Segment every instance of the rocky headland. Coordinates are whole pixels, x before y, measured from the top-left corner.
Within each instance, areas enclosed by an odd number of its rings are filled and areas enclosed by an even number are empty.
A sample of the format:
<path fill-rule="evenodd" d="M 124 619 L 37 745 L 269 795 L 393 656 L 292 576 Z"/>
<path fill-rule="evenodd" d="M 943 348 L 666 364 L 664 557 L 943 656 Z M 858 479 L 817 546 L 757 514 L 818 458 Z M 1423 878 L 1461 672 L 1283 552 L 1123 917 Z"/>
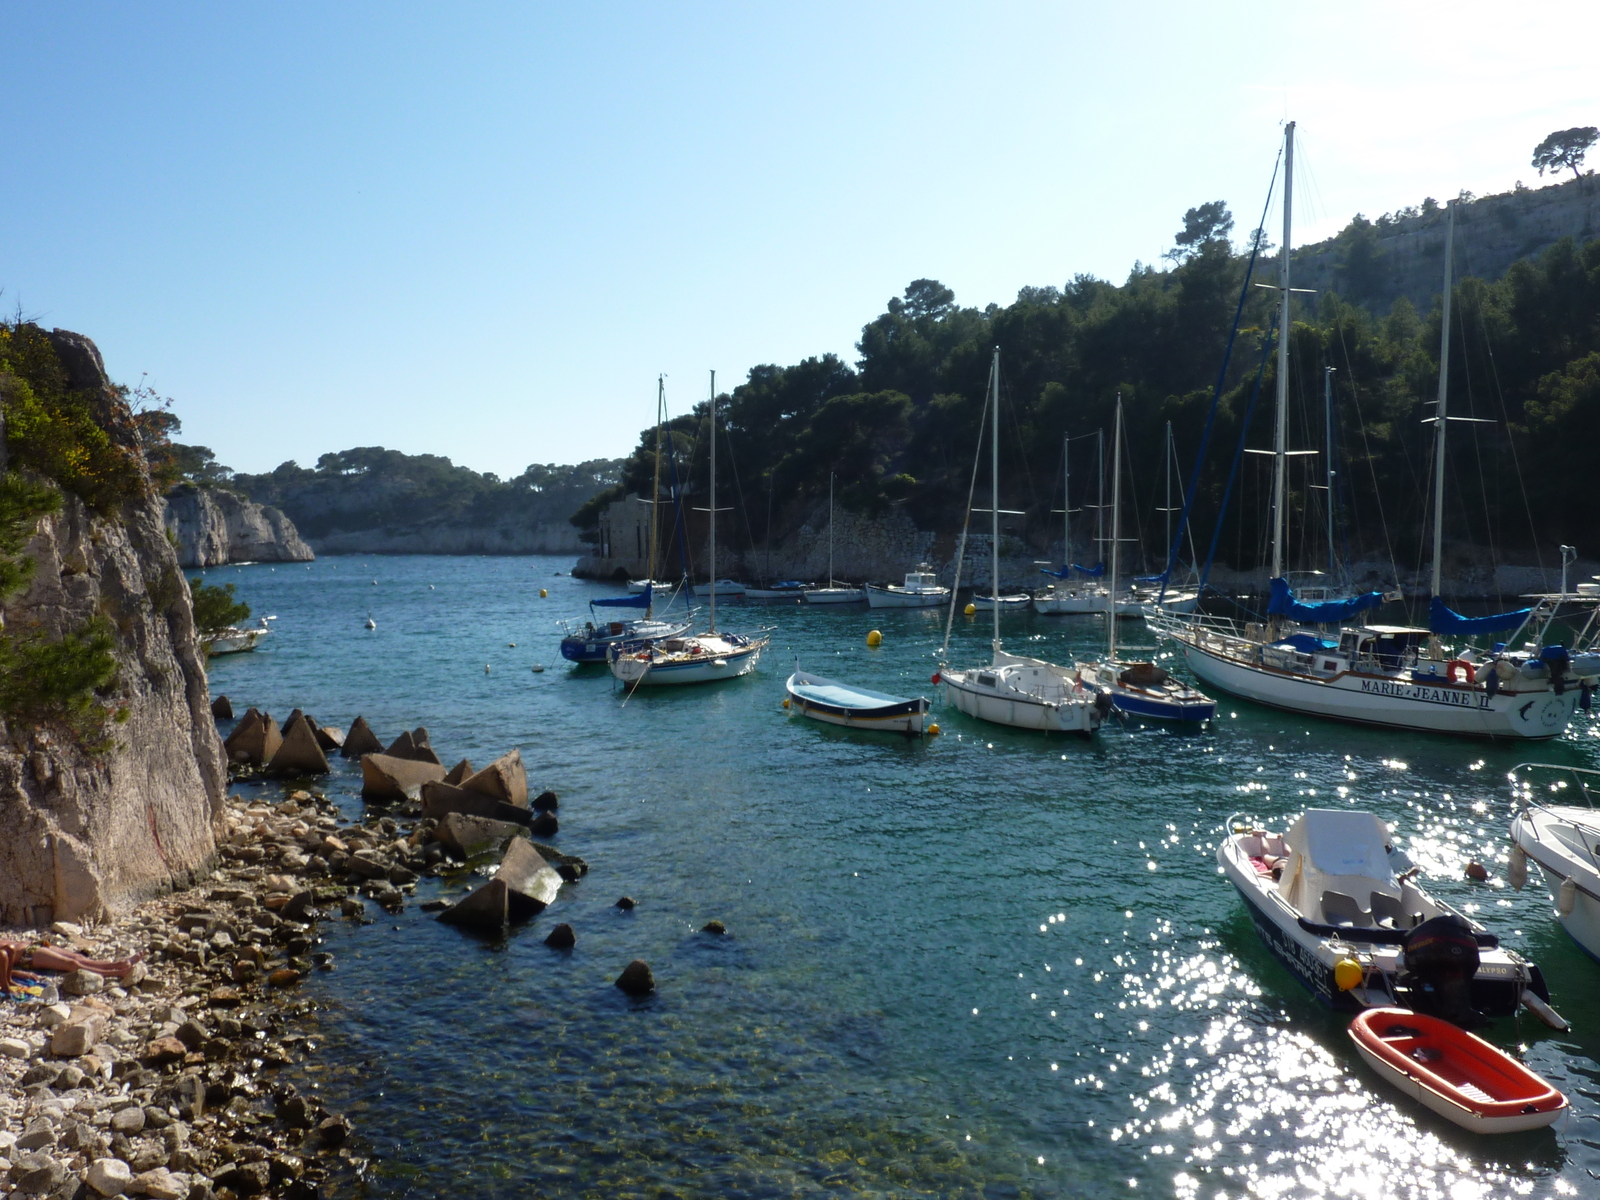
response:
<path fill-rule="evenodd" d="M 164 524 L 176 543 L 179 562 L 183 567 L 207 567 L 246 562 L 307 562 L 316 558 L 312 548 L 302 540 L 293 522 L 278 508 L 253 502 L 231 491 L 185 483 L 171 488 L 164 497 Z"/>

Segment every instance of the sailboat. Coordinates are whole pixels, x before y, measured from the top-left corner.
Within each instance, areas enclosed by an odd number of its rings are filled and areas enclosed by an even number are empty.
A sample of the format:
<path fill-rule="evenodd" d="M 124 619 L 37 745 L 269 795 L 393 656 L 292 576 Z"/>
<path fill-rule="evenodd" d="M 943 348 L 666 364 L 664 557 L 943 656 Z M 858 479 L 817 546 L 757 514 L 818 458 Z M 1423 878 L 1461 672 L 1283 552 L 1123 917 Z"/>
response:
<path fill-rule="evenodd" d="M 1166 590 L 1171 572 L 1171 565 L 1159 575 L 1135 578 L 1131 591 L 1131 598 L 1140 604 L 1141 616 L 1150 605 L 1158 604 L 1167 611 L 1189 613 L 1198 608 L 1199 590 L 1197 582 L 1184 585 L 1181 589 Z M 1173 506 L 1172 483 L 1177 462 L 1170 419 L 1165 427 L 1165 469 L 1166 502 L 1159 510 L 1164 514 L 1165 530 L 1164 545 L 1170 547 L 1172 543 L 1171 521 L 1173 512 L 1182 512 L 1181 506 Z M 1194 551 L 1191 538 L 1191 560 Z M 1180 492 L 1183 484 L 1180 476 Z"/>
<path fill-rule="evenodd" d="M 999 605 L 995 603 L 991 664 L 987 667 L 952 669 L 947 664 L 949 633 L 955 604 L 953 600 L 939 669 L 932 681 L 943 686 L 944 701 L 967 715 L 995 723 L 1029 729 L 1091 734 L 1099 728 L 1110 703 L 1083 688 L 1074 670 L 1038 659 L 1007 654 L 1001 647 Z M 992 600 L 999 601 L 999 350 L 997 346 L 992 359 L 989 402 L 993 409 L 991 460 L 992 501 L 991 506 Z M 961 555 L 957 553 L 956 583 L 958 587 Z"/>
<path fill-rule="evenodd" d="M 1063 437 L 1063 560 L 1059 571 L 1041 564 L 1041 572 L 1056 580 L 1043 591 L 1033 595 L 1033 610 L 1042 614 L 1087 614 L 1103 611 L 1105 589 L 1098 581 L 1104 575 L 1104 563 L 1088 568 L 1072 563 L 1070 480 L 1070 437 Z M 1103 501 L 1103 431 L 1098 430 L 1092 435 L 1096 438 L 1101 494 L 1098 500 Z M 1098 533 L 1103 527 L 1103 503 L 1097 507 L 1097 546 L 1100 540 Z M 1080 578 L 1075 581 L 1071 578 L 1075 572 Z"/>
<path fill-rule="evenodd" d="M 864 589 L 837 585 L 834 576 L 833 549 L 834 475 L 830 471 L 829 498 L 828 544 L 828 586 L 824 588 L 807 588 L 802 593 L 807 604 L 844 604 L 860 602 L 866 598 Z"/>
<path fill-rule="evenodd" d="M 1284 233 L 1280 259 L 1280 300 L 1272 526 L 1272 596 L 1266 622 L 1241 623 L 1225 618 L 1159 612 L 1149 620 L 1153 629 L 1180 645 L 1190 669 L 1206 683 L 1259 703 L 1289 711 L 1390 728 L 1492 738 L 1543 740 L 1562 734 L 1582 696 L 1598 681 L 1573 670 L 1600 637 L 1593 610 L 1571 648 L 1543 643 L 1553 619 L 1565 604 L 1600 604 L 1600 597 L 1539 593 L 1524 610 L 1466 619 L 1447 608 L 1441 596 L 1443 526 L 1454 204 L 1448 208 L 1439 384 L 1435 423 L 1432 596 L 1428 628 L 1345 624 L 1386 599 L 1375 591 L 1340 602 L 1301 604 L 1283 576 L 1286 509 L 1288 362 L 1294 124 L 1285 129 Z M 1468 644 L 1448 647 L 1440 637 L 1498 634 L 1505 639 L 1486 655 Z"/>
<path fill-rule="evenodd" d="M 672 622 L 654 619 L 655 593 L 658 586 L 670 591 L 672 586 L 659 584 L 653 578 L 656 567 L 659 522 L 657 508 L 659 502 L 663 428 L 665 421 L 664 377 L 658 379 L 658 401 L 654 487 L 655 499 L 651 500 L 651 524 L 647 576 L 636 592 L 630 580 L 627 596 L 590 600 L 591 619 L 578 629 L 567 623 L 559 649 L 564 659 L 581 664 L 602 664 L 608 662 L 613 652 L 638 653 L 653 639 L 679 636 L 691 627 L 694 615 Z M 594 612 L 598 609 L 644 609 L 641 618 L 605 620 Z"/>
<path fill-rule="evenodd" d="M 630 688 L 698 683 L 734 678 L 752 671 L 771 638 L 765 631 L 752 635 L 718 632 L 716 626 L 717 588 L 710 590 L 709 624 L 707 633 L 696 635 L 677 634 L 649 640 L 632 650 L 618 644 L 609 650 L 608 661 L 612 675 Z M 709 410 L 711 440 L 709 517 L 710 527 L 710 556 L 714 571 L 716 540 L 716 401 L 715 378 L 712 371 Z"/>
<path fill-rule="evenodd" d="M 1117 625 L 1113 609 L 1118 579 L 1120 528 L 1120 499 L 1122 431 L 1122 400 L 1118 394 L 1113 429 L 1113 481 L 1112 526 L 1109 584 L 1105 596 L 1109 645 L 1105 659 L 1097 663 L 1078 663 L 1078 679 L 1090 690 L 1105 697 L 1119 710 L 1141 717 L 1197 723 L 1215 718 L 1216 704 L 1212 698 L 1178 680 L 1153 662 L 1119 660 L 1117 653 Z"/>

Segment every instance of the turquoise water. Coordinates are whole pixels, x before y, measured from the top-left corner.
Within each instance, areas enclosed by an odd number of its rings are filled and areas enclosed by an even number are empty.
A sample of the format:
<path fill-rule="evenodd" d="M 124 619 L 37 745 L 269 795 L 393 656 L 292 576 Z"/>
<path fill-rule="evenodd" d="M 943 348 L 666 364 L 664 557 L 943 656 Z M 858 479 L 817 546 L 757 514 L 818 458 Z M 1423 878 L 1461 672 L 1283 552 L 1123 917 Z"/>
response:
<path fill-rule="evenodd" d="M 561 794 L 559 845 L 593 866 L 549 911 L 497 944 L 466 936 L 418 911 L 325 931 L 338 967 L 306 985 L 321 1004 L 326 1047 L 304 1072 L 334 1108 L 349 1112 L 373 1164 L 356 1191 L 369 1196 L 1105 1196 L 1592 1196 L 1600 1178 L 1600 969 L 1566 940 L 1536 882 L 1519 895 L 1503 884 L 1508 768 L 1525 757 L 1589 766 L 1600 729 L 1587 715 L 1562 742 L 1533 749 L 1409 737 L 1294 719 L 1224 698 L 1215 730 L 1191 734 L 1111 723 L 1094 741 L 1011 732 L 935 707 L 944 735 L 924 741 L 842 731 L 784 714 L 782 681 L 793 664 L 901 695 L 929 691 L 944 612 L 719 605 L 724 628 L 776 627 L 772 649 L 749 678 L 622 697 L 606 672 L 561 661 L 557 623 L 612 589 L 570 578 L 571 559 L 338 558 L 310 566 L 217 568 L 258 611 L 278 615 L 270 649 L 213 663 L 212 690 L 281 715 L 297 705 L 340 727 L 362 713 L 382 738 L 424 723 L 446 762 L 522 748 L 534 784 Z M 1389 1092 L 1358 1062 L 1338 1019 L 1318 1009 L 1261 946 L 1234 892 L 1217 874 L 1213 848 L 1228 816 L 1241 809 L 1277 823 L 1310 804 L 1375 809 L 1443 894 L 1540 962 L 1574 1033 L 1556 1036 L 1528 1017 L 1490 1032 L 1567 1092 L 1575 1112 L 1553 1131 L 1476 1141 Z M 1051 618 L 1005 613 L 1007 646 L 1060 661 L 1101 645 L 1099 618 Z M 957 618 L 954 665 L 984 661 L 991 618 Z M 659 991 L 635 1004 L 608 984 L 631 958 L 651 963 Z M 328 789 L 356 815 L 359 772 L 342 764 Z M 575 926 L 577 949 L 557 954 L 541 943 L 556 920 Z M 1469 884 L 1461 869 L 1470 858 L 1490 864 L 1495 883 Z M 697 932 L 713 917 L 728 925 L 726 939 Z M 1121 634 L 1151 644 L 1137 623 Z"/>

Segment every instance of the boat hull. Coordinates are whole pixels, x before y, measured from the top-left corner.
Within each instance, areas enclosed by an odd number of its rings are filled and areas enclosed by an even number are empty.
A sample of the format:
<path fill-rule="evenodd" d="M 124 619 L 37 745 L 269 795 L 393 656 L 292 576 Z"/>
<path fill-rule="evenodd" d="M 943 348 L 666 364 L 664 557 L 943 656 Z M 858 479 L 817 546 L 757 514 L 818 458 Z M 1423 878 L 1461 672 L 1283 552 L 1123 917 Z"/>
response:
<path fill-rule="evenodd" d="M 1539 869 L 1553 900 L 1559 895 L 1563 883 L 1570 879 L 1574 884 L 1573 908 L 1563 915 L 1557 905 L 1555 914 L 1563 929 L 1586 954 L 1600 962 L 1600 869 L 1592 858 L 1580 857 L 1578 851 L 1558 837 L 1551 825 L 1567 823 L 1548 810 L 1532 809 L 1518 814 L 1511 824 L 1511 839 Z M 1592 831 L 1588 840 L 1593 841 L 1595 836 Z"/>
<path fill-rule="evenodd" d="M 206 644 L 206 653 L 212 657 L 228 654 L 253 651 L 271 631 L 266 629 L 229 629 L 223 631 Z"/>
<path fill-rule="evenodd" d="M 845 728 L 912 735 L 920 735 L 924 732 L 929 702 L 924 696 L 900 705 L 886 705 L 869 709 L 823 704 L 798 695 L 790 689 L 790 711 L 813 720 Z"/>
<path fill-rule="evenodd" d="M 868 584 L 863 588 L 868 605 L 874 608 L 924 608 L 940 606 L 948 601 L 950 592 L 948 588 L 917 592 L 891 586 L 887 587 Z"/>
<path fill-rule="evenodd" d="M 999 693 L 976 684 L 974 670 L 940 673 L 944 702 L 963 714 L 991 723 L 1046 732 L 1068 732 L 1092 734 L 1099 728 L 1103 718 L 1102 708 L 1079 697 L 1064 694 L 1059 701 L 1034 698 L 1025 695 Z"/>
<path fill-rule="evenodd" d="M 997 602 L 993 596 L 974 594 L 971 602 L 977 610 L 992 610 L 997 606 L 1002 609 L 1027 609 L 1032 603 L 1032 597 L 1027 595 L 1001 596 Z"/>
<path fill-rule="evenodd" d="M 706 654 L 693 659 L 660 661 L 651 657 L 649 651 L 613 657 L 610 663 L 612 675 L 630 688 L 684 685 L 717 682 L 739 677 L 754 670 L 767 643 L 762 640 L 745 647 L 719 654 Z"/>
<path fill-rule="evenodd" d="M 1491 1044 L 1441 1020 L 1400 1008 L 1371 1008 L 1351 1022 L 1348 1033 L 1361 1058 L 1377 1075 L 1403 1094 L 1463 1128 L 1485 1134 L 1521 1132 L 1549 1126 L 1569 1108 L 1566 1099 L 1545 1080 Z M 1384 1037 L 1386 1031 L 1394 1031 L 1400 1036 Z"/>
<path fill-rule="evenodd" d="M 1220 656 L 1179 637 L 1188 667 L 1204 682 L 1229 693 L 1274 708 L 1341 721 L 1390 728 L 1482 738 L 1538 741 L 1556 737 L 1566 730 L 1580 695 L 1576 686 L 1560 697 L 1550 689 L 1501 693 L 1492 697 L 1480 689 L 1443 682 L 1419 683 L 1358 674 L 1350 672 L 1324 680 L 1265 669 Z"/>
<path fill-rule="evenodd" d="M 806 603 L 812 605 L 835 604 L 852 604 L 861 603 L 865 598 L 863 589 L 849 588 L 811 589 L 803 593 Z"/>

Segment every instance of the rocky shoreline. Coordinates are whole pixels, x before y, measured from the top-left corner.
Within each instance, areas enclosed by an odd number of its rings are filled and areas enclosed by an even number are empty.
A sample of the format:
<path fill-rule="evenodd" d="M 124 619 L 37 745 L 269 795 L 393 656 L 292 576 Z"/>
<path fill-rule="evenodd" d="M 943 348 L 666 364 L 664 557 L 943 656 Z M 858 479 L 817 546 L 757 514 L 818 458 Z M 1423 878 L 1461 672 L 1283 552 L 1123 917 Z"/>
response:
<path fill-rule="evenodd" d="M 267 781 L 261 763 L 236 762 L 236 782 L 262 785 L 255 799 L 232 793 L 218 824 L 219 857 L 204 884 L 151 901 L 102 924 L 55 923 L 47 934 L 12 935 L 35 946 L 53 945 L 100 960 L 144 956 L 121 981 L 91 973 L 43 974 L 43 994 L 0 1000 L 0 1194 L 82 1200 L 115 1194 L 179 1200 L 266 1196 L 311 1200 L 357 1180 L 367 1167 L 349 1121 L 291 1083 L 294 1066 L 315 1057 L 320 1039 L 314 1005 L 298 988 L 313 971 L 338 969 L 332 955 L 320 949 L 319 924 L 335 920 L 371 925 L 373 910 L 404 910 L 424 874 L 487 891 L 496 885 L 500 856 L 530 856 L 557 886 L 579 880 L 588 864 L 532 839 L 532 825 L 453 813 L 430 817 L 416 795 L 368 796 L 356 821 L 303 778 Z M 555 794 L 540 796 L 544 829 L 554 832 Z M 452 903 L 440 897 L 419 905 L 449 920 Z M 369 753 L 362 766 L 396 761 Z M 414 753 L 431 756 L 424 731 Z M 516 751 L 502 759 L 521 771 Z"/>

